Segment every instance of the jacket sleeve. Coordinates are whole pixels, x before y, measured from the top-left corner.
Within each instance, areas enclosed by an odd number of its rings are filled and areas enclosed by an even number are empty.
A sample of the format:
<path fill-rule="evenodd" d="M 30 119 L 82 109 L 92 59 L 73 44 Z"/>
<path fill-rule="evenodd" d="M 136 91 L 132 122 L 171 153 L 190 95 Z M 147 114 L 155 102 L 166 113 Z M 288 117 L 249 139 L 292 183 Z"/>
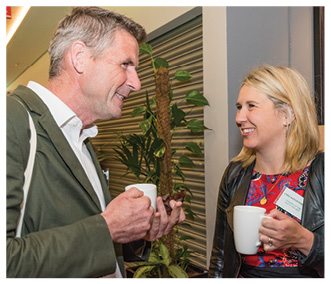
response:
<path fill-rule="evenodd" d="M 300 266 L 303 270 L 308 269 L 312 269 L 316 271 L 320 277 L 324 277 L 324 259 L 325 255 L 324 238 L 325 231 L 324 230 L 324 153 L 319 153 L 316 157 L 314 162 L 311 164 L 309 177 L 307 183 L 307 187 L 309 187 L 309 192 L 306 188 L 307 193 L 311 194 L 306 198 L 309 198 L 310 202 L 305 210 L 307 210 L 306 214 L 308 217 L 308 219 L 303 221 L 304 226 L 309 226 L 308 229 L 312 231 L 314 235 L 314 240 L 313 245 L 308 255 L 306 256 L 299 252 L 299 262 Z M 309 218 L 309 217 L 314 216 L 314 221 Z"/>
<path fill-rule="evenodd" d="M 98 214 L 81 220 L 70 225 L 45 230 L 28 234 L 20 238 L 15 238 L 17 224 L 20 212 L 20 206 L 23 199 L 23 187 L 24 179 L 23 175 L 27 160 L 29 149 L 29 140 L 28 117 L 20 103 L 14 102 L 12 98 L 7 98 L 7 105 L 7 217 L 7 238 L 6 242 L 7 252 L 7 277 L 95 277 L 115 272 L 116 266 L 116 255 L 107 225 L 102 216 Z"/>
<path fill-rule="evenodd" d="M 224 249 L 226 229 L 227 225 L 226 208 L 228 207 L 229 199 L 227 185 L 227 174 L 229 170 L 230 166 L 229 165 L 226 171 L 225 171 L 221 181 L 218 198 L 217 211 L 215 229 L 213 245 L 212 254 L 210 260 L 209 272 L 208 277 L 215 278 L 219 278 L 223 277 L 224 259 Z"/>
<path fill-rule="evenodd" d="M 316 271 L 318 273 L 319 277 L 324 277 L 324 234 L 314 232 L 314 242 L 311 250 L 307 257 L 306 256 L 299 252 L 299 258 L 300 268 L 303 270 L 307 269 L 307 268 L 311 270 L 312 269 Z"/>

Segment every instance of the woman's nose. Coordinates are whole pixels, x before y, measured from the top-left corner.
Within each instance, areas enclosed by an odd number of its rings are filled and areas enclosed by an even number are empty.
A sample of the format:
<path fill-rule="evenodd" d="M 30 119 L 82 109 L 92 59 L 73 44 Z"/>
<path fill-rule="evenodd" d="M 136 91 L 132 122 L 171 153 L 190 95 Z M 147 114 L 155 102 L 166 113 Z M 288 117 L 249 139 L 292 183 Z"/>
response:
<path fill-rule="evenodd" d="M 239 109 L 241 110 L 237 110 L 236 118 L 235 120 L 237 125 L 240 126 L 245 120 L 246 122 L 246 114 L 244 109 Z"/>

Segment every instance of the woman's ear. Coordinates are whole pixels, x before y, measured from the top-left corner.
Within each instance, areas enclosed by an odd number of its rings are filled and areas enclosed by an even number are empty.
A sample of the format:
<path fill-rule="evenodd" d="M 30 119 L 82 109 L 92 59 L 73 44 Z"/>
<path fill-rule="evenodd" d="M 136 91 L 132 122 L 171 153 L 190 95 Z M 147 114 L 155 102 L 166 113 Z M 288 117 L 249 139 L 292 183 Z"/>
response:
<path fill-rule="evenodd" d="M 80 74 L 84 73 L 84 68 L 85 66 L 87 53 L 89 53 L 86 44 L 82 41 L 78 40 L 73 43 L 71 47 L 70 58 L 72 66 L 76 72 Z"/>
<path fill-rule="evenodd" d="M 295 119 L 295 115 L 292 107 L 291 106 L 287 106 L 286 110 L 285 119 L 286 122 L 285 122 L 284 126 L 287 127 L 292 124 L 292 123 Z"/>

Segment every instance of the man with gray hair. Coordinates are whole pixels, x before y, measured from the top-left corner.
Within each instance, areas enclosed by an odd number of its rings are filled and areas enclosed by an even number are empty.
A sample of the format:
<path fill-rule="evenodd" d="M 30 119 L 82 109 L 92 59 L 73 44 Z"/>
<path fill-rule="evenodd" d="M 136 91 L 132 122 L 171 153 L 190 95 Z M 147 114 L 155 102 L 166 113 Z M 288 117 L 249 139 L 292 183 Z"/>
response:
<path fill-rule="evenodd" d="M 169 233 L 174 226 L 186 219 L 180 202 L 171 201 L 173 211 L 168 217 L 161 198 L 157 199 L 156 214 L 151 206 L 149 198 L 135 187 L 111 199 L 108 187 L 88 138 L 97 135 L 97 128 L 93 123 L 98 120 L 120 119 L 123 102 L 128 96 L 130 92 L 139 90 L 141 86 L 136 70 L 138 64 L 139 48 L 138 44 L 145 40 L 145 30 L 138 24 L 126 17 L 110 11 L 96 7 L 78 7 L 60 22 L 51 41 L 49 50 L 50 60 L 49 81 L 45 87 L 30 81 L 27 87 L 19 86 L 7 99 L 7 277 L 125 277 L 123 250 L 135 253 L 136 259 L 146 260 L 149 252 L 149 242 Z M 29 114 L 35 127 L 37 142 L 33 171 L 21 227 L 16 226 L 20 217 L 23 199 L 24 173 L 28 163 L 31 132 L 29 125 Z M 21 235 L 17 236 L 17 230 L 21 228 Z"/>

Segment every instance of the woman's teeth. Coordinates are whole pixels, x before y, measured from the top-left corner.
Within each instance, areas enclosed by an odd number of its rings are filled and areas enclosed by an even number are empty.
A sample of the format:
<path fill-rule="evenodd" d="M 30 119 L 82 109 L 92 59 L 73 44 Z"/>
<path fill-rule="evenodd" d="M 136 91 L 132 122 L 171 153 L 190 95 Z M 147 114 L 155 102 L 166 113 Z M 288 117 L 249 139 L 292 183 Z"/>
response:
<path fill-rule="evenodd" d="M 249 133 L 255 130 L 252 128 L 250 129 L 242 129 L 242 132 L 246 134 L 247 133 Z"/>

